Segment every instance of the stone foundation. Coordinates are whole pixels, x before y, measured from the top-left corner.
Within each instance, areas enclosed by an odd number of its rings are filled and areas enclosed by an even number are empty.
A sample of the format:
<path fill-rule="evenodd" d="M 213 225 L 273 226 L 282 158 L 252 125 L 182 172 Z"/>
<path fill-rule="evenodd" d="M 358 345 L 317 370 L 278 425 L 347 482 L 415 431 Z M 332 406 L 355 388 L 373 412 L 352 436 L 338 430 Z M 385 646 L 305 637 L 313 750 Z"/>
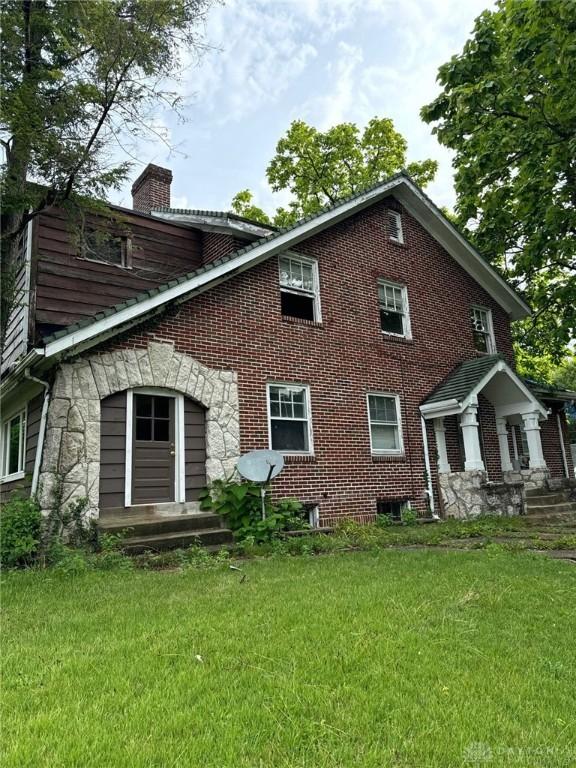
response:
<path fill-rule="evenodd" d="M 448 518 L 465 519 L 473 519 L 482 514 L 489 514 L 501 516 L 512 516 L 522 514 L 524 510 L 523 483 L 494 483 L 488 482 L 486 471 L 473 470 L 464 472 L 439 474 L 439 482 L 444 516 Z"/>
<path fill-rule="evenodd" d="M 74 362 L 64 363 L 59 367 L 51 393 L 39 486 L 39 501 L 44 512 L 48 511 L 53 503 L 53 493 L 58 477 L 63 478 L 64 504 L 83 497 L 88 498 L 87 516 L 98 517 L 100 473 L 100 401 L 112 394 L 131 388 L 146 387 L 165 388 L 188 396 L 206 408 L 206 473 L 209 481 L 226 476 L 233 472 L 240 454 L 239 413 L 237 376 L 235 371 L 212 369 L 202 365 L 191 357 L 174 351 L 173 344 L 150 342 L 146 350 L 128 349 L 86 356 Z"/>
<path fill-rule="evenodd" d="M 547 487 L 547 483 L 550 477 L 550 473 L 548 469 L 545 468 L 527 469 L 503 471 L 503 483 L 515 485 L 522 482 L 525 490 L 530 490 Z"/>

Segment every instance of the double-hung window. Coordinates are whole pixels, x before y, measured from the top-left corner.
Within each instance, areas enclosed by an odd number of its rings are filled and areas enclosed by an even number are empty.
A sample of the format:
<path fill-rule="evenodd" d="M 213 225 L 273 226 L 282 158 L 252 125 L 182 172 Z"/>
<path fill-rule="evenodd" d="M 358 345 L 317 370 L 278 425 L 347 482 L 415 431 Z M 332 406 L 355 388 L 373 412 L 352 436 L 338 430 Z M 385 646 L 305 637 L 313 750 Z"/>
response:
<path fill-rule="evenodd" d="M 471 318 L 474 342 L 476 350 L 481 352 L 490 354 L 496 352 L 496 347 L 493 329 L 491 310 L 480 307 L 472 307 Z"/>
<path fill-rule="evenodd" d="M 291 317 L 320 322 L 319 284 L 317 263 L 313 260 L 293 255 L 282 255 L 279 260 L 280 285 L 281 293 L 281 307 L 282 315 Z"/>
<path fill-rule="evenodd" d="M 393 283 L 381 281 L 378 286 L 379 294 L 380 317 L 381 329 L 383 333 L 410 338 L 410 325 L 408 307 L 407 291 L 405 286 L 399 285 Z"/>
<path fill-rule="evenodd" d="M 24 472 L 25 464 L 26 413 L 24 409 L 5 421 L 2 426 L 1 444 L 2 450 L 2 477 L 4 478 Z"/>
<path fill-rule="evenodd" d="M 404 240 L 402 224 L 402 218 L 400 213 L 389 209 L 387 212 L 388 229 L 389 239 L 393 242 L 400 244 L 404 244 Z"/>
<path fill-rule="evenodd" d="M 403 450 L 399 400 L 398 396 L 393 394 L 385 394 L 369 393 L 367 397 L 371 445 L 372 454 L 401 454 Z"/>
<path fill-rule="evenodd" d="M 113 265 L 120 266 L 130 266 L 128 257 L 129 243 L 128 238 L 124 237 L 116 236 L 101 230 L 91 229 L 85 232 L 82 247 L 82 254 L 85 259 L 102 262 Z"/>
<path fill-rule="evenodd" d="M 272 449 L 285 453 L 306 454 L 313 454 L 310 410 L 310 400 L 309 389 L 306 385 L 288 384 L 268 384 L 268 393 L 270 445 Z"/>

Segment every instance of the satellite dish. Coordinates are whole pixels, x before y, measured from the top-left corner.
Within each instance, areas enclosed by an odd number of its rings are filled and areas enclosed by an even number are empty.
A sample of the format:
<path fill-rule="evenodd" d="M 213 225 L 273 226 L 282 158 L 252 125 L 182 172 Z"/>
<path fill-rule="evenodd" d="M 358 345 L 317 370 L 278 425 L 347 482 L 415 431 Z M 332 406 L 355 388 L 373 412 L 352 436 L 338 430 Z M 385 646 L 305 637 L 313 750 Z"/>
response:
<path fill-rule="evenodd" d="M 255 450 L 241 456 L 237 464 L 238 472 L 246 479 L 253 482 L 262 483 L 267 483 L 279 474 L 284 466 L 284 459 L 281 453 L 271 450 Z"/>

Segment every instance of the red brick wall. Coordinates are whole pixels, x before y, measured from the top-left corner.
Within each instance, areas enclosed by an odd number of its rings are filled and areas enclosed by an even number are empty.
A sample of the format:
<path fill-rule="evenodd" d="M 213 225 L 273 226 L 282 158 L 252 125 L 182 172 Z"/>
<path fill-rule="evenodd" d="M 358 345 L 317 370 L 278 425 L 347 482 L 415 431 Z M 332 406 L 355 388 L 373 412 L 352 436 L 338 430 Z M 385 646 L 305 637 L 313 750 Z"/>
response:
<path fill-rule="evenodd" d="M 346 514 L 370 520 L 378 498 L 408 497 L 423 511 L 425 484 L 419 403 L 462 359 L 476 356 L 469 319 L 471 303 L 492 308 L 498 350 L 512 361 L 512 348 L 507 315 L 405 211 L 403 215 L 405 246 L 389 242 L 386 231 L 385 204 L 378 204 L 298 246 L 298 251 L 318 258 L 321 290 L 322 324 L 289 322 L 281 317 L 277 262 L 274 258 L 181 305 L 176 313 L 115 342 L 115 346 L 145 347 L 150 339 L 174 342 L 177 350 L 191 355 L 210 367 L 234 368 L 238 373 L 242 451 L 268 447 L 266 385 L 269 380 L 310 384 L 315 457 L 304 461 L 289 460 L 286 469 L 274 483 L 275 496 L 294 496 L 319 503 L 324 524 Z M 367 391 L 394 392 L 400 394 L 405 457 L 384 460 L 371 457 L 366 404 Z M 383 336 L 380 330 L 377 283 L 379 277 L 407 284 L 413 339 L 409 341 Z M 433 436 L 429 445 L 434 455 Z"/>
<path fill-rule="evenodd" d="M 202 232 L 202 256 L 203 264 L 209 263 L 223 256 L 228 255 L 241 248 L 247 245 L 248 241 L 240 240 L 229 234 L 212 232 Z"/>
<path fill-rule="evenodd" d="M 133 210 L 149 213 L 154 209 L 165 207 L 170 207 L 170 191 L 172 179 L 172 172 L 168 169 L 163 168 L 152 164 L 149 164 L 132 185 Z"/>

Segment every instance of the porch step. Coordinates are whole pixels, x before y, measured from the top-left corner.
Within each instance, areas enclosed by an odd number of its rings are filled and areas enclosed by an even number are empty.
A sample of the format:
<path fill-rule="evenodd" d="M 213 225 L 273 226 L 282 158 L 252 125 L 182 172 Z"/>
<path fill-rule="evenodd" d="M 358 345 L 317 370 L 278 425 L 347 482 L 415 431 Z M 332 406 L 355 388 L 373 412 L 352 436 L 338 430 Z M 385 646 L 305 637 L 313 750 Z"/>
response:
<path fill-rule="evenodd" d="M 130 554 L 140 554 L 147 551 L 161 551 L 198 545 L 205 546 L 212 550 L 219 548 L 231 543 L 233 539 L 231 530 L 223 528 L 209 528 L 189 531 L 178 531 L 127 538 L 123 544 L 123 549 Z"/>
<path fill-rule="evenodd" d="M 538 526 L 544 524 L 560 524 L 564 527 L 569 528 L 576 526 L 576 509 L 568 511 L 562 511 L 539 513 L 531 513 L 525 516 L 525 519 L 528 525 L 533 526 Z"/>
<path fill-rule="evenodd" d="M 576 503 L 572 502 L 565 501 L 553 504 L 546 504 L 527 506 L 527 514 L 530 515 L 534 514 L 539 515 L 550 513 L 576 512 Z"/>
<path fill-rule="evenodd" d="M 172 516 L 141 516 L 119 515 L 101 518 L 99 522 L 99 527 L 102 532 L 113 534 L 121 534 L 125 531 L 127 536 L 131 538 L 149 535 L 161 535 L 171 533 L 221 528 L 221 520 L 219 516 L 211 513 L 198 513 L 196 514 L 183 514 Z"/>
<path fill-rule="evenodd" d="M 568 501 L 568 495 L 564 492 L 551 492 L 549 493 L 542 493 L 530 495 L 526 494 L 526 507 L 531 508 L 535 506 L 561 504 Z"/>

